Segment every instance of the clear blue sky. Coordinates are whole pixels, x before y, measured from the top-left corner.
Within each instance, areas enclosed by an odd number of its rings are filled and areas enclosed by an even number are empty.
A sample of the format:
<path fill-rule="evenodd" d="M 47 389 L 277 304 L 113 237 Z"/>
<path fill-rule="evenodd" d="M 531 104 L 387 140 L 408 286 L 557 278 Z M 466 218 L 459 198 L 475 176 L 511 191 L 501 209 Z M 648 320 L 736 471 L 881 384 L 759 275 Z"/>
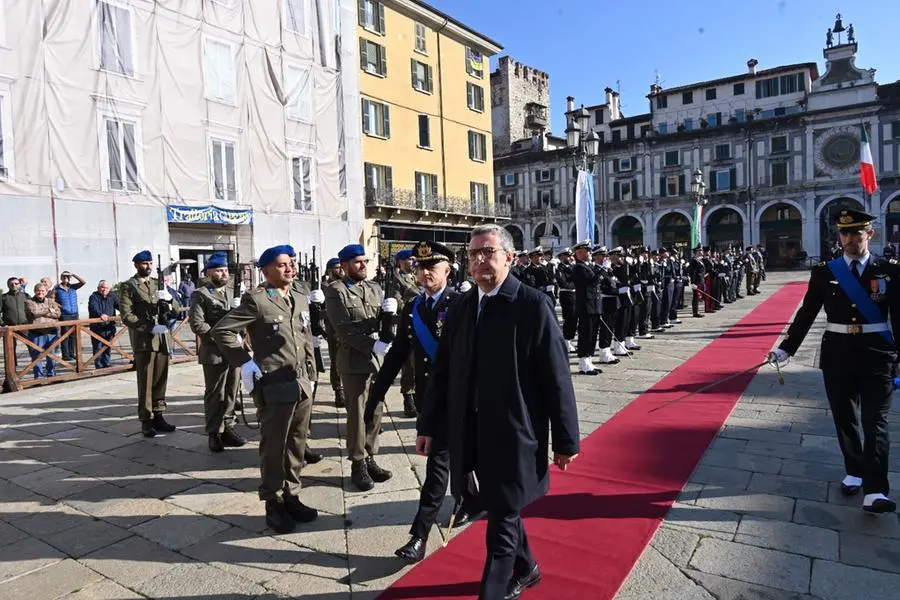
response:
<path fill-rule="evenodd" d="M 900 79 L 897 28 L 900 18 L 900 0 L 869 0 L 865 2 L 833 4 L 832 0 L 629 0 L 609 2 L 598 0 L 428 0 L 431 4 L 500 43 L 505 54 L 550 74 L 553 134 L 563 135 L 566 96 L 573 95 L 579 105 L 604 103 L 604 87 L 620 88 L 623 112 L 628 116 L 649 112 L 647 94 L 658 70 L 663 87 L 672 87 L 746 72 L 746 60 L 756 57 L 760 69 L 801 62 L 818 62 L 820 74 L 824 73 L 823 51 L 827 28 L 833 26 L 836 12 L 841 12 L 845 28 L 853 23 L 859 48 L 856 65 L 861 68 L 877 68 L 876 81 L 886 83 Z M 492 69 L 496 68 L 496 57 L 492 58 Z"/>

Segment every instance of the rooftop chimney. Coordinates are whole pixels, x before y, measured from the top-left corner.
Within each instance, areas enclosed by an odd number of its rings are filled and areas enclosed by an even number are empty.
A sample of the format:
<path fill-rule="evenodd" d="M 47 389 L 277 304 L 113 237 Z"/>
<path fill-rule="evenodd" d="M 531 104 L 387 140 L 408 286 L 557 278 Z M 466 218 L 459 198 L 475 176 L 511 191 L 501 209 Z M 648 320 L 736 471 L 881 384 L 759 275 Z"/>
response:
<path fill-rule="evenodd" d="M 570 113 L 575 110 L 575 101 L 574 97 L 570 96 L 568 97 L 567 98 L 567 113 Z"/>
<path fill-rule="evenodd" d="M 748 72 L 751 74 L 756 74 L 756 68 L 758 64 L 759 64 L 757 59 L 753 58 L 751 58 L 751 59 L 747 61 Z"/>

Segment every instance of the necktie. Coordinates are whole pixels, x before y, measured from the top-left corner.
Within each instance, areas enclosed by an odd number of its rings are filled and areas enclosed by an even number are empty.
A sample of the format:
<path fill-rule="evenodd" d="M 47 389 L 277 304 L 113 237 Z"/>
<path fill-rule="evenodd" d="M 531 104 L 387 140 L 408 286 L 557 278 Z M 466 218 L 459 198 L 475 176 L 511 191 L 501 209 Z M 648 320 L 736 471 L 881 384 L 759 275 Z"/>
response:
<path fill-rule="evenodd" d="M 476 322 L 476 326 L 479 322 L 484 309 L 488 301 L 491 297 L 485 294 L 481 299 L 479 304 L 477 317 Z"/>
<path fill-rule="evenodd" d="M 435 303 L 434 298 L 428 297 L 426 301 L 426 308 L 429 312 L 433 310 L 434 306 Z"/>
<path fill-rule="evenodd" d="M 858 280 L 860 280 L 860 275 L 859 271 L 860 261 L 856 260 L 852 260 L 850 266 L 853 276 Z"/>

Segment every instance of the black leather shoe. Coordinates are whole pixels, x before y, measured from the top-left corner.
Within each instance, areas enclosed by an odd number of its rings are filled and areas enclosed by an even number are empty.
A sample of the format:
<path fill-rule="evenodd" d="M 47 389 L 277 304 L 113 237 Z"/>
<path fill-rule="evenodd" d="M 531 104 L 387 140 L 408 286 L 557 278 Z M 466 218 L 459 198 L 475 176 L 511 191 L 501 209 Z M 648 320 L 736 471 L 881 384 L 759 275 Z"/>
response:
<path fill-rule="evenodd" d="M 457 512 L 453 525 L 454 529 L 465 525 L 479 519 L 484 514 L 481 512 L 469 512 L 467 509 L 463 508 Z M 449 528 L 449 519 L 444 526 L 445 529 Z"/>
<path fill-rule="evenodd" d="M 157 433 L 153 426 L 153 422 L 148 420 L 149 421 L 141 421 L 141 427 L 142 433 L 144 437 L 149 438 L 155 437 L 156 433 Z"/>
<path fill-rule="evenodd" d="M 861 486 L 847 485 L 841 482 L 841 493 L 846 496 L 853 496 L 858 494 L 861 490 Z"/>
<path fill-rule="evenodd" d="M 696 313 L 692 316 L 695 318 L 704 318 L 705 315 L 700 313 Z"/>
<path fill-rule="evenodd" d="M 374 457 L 370 456 L 365 459 L 368 472 L 372 480 L 377 483 L 382 483 L 392 479 L 392 472 L 383 468 L 376 464 Z"/>
<path fill-rule="evenodd" d="M 314 521 L 318 516 L 317 510 L 305 505 L 295 496 L 285 494 L 283 497 L 283 503 L 287 512 L 295 522 L 306 523 Z"/>
<path fill-rule="evenodd" d="M 418 413 L 415 404 L 415 399 L 414 395 L 410 394 L 406 394 L 404 397 L 403 404 L 404 416 L 408 418 L 412 418 L 417 417 Z"/>
<path fill-rule="evenodd" d="M 413 536 L 405 545 L 395 551 L 395 555 L 410 563 L 417 563 L 424 559 L 425 555 L 426 541 L 420 538 Z"/>
<path fill-rule="evenodd" d="M 313 451 L 307 446 L 304 453 L 304 462 L 307 464 L 315 464 L 319 462 L 323 459 L 323 455 L 317 453 Z"/>
<path fill-rule="evenodd" d="M 224 451 L 225 447 L 222 439 L 219 434 L 210 434 L 208 437 L 208 444 L 210 451 L 216 453 L 220 453 Z"/>
<path fill-rule="evenodd" d="M 267 526 L 277 533 L 281 534 L 292 533 L 295 529 L 295 523 L 281 499 L 266 500 L 265 506 Z"/>
<path fill-rule="evenodd" d="M 538 584 L 541 580 L 541 575 L 539 567 L 536 562 L 533 567 L 525 574 L 517 577 L 510 583 L 504 600 L 518 600 L 525 590 Z"/>
<path fill-rule="evenodd" d="M 864 502 L 863 509 L 866 512 L 875 514 L 890 513 L 896 512 L 896 502 L 886 496 L 884 497 L 875 499 L 871 504 L 867 505 Z"/>
<path fill-rule="evenodd" d="M 344 393 L 342 389 L 335 391 L 335 408 L 346 408 L 346 401 Z"/>
<path fill-rule="evenodd" d="M 374 486 L 374 482 L 368 470 L 366 459 L 365 460 L 353 461 L 351 467 L 351 481 L 356 488 L 362 491 L 370 491 Z"/>
<path fill-rule="evenodd" d="M 168 423 L 164 418 L 162 413 L 156 413 L 154 415 L 152 424 L 154 429 L 155 429 L 159 432 L 164 432 L 168 433 L 176 431 L 176 427 Z"/>
<path fill-rule="evenodd" d="M 220 437 L 222 442 L 225 447 L 239 447 L 244 446 L 247 442 L 247 440 L 241 436 L 231 427 L 226 427 Z"/>

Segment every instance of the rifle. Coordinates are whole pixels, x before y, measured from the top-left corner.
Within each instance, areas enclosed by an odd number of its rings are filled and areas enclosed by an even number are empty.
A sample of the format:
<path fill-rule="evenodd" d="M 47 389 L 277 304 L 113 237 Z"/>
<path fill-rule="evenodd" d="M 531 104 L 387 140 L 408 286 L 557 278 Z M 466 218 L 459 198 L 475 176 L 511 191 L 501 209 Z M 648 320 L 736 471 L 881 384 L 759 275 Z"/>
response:
<path fill-rule="evenodd" d="M 165 301 L 157 299 L 157 307 L 156 324 L 150 333 L 157 334 L 166 334 L 168 331 L 168 321 L 170 310 Z M 161 261 L 161 255 L 158 253 L 157 262 L 157 266 L 158 292 L 165 291 L 165 283 Z M 166 335 L 166 342 L 170 359 L 172 353 L 169 344 L 169 339 Z"/>
<path fill-rule="evenodd" d="M 310 303 L 309 309 L 310 315 L 310 324 L 312 335 L 318 337 L 324 335 L 324 306 L 320 303 Z M 317 290 L 321 287 L 320 283 L 319 270 L 316 259 L 316 246 L 312 246 L 312 260 L 309 265 L 310 281 L 310 290 Z M 326 372 L 320 346 L 314 349 L 316 368 L 319 373 L 324 373 Z M 332 361 L 336 357 L 330 357 Z"/>
<path fill-rule="evenodd" d="M 379 339 L 386 343 L 392 343 L 395 338 L 395 333 L 394 322 L 396 315 L 392 313 L 388 313 L 382 312 L 381 317 Z M 384 298 L 392 297 L 394 278 L 394 265 L 387 259 L 384 278 Z"/>
<path fill-rule="evenodd" d="M 240 299 L 242 295 L 241 289 L 242 283 L 242 277 L 239 253 L 235 250 L 235 257 L 233 281 L 233 295 L 234 299 Z M 256 424 L 251 424 L 246 416 L 243 391 L 243 386 L 238 386 L 238 395 L 236 402 L 235 412 L 240 414 L 242 420 L 245 426 L 251 429 L 259 429 L 258 417 Z M 245 330 L 244 335 L 248 335 Z"/>
<path fill-rule="evenodd" d="M 241 267 L 239 254 L 236 250 L 235 255 L 235 267 L 234 271 L 233 292 L 233 297 L 236 299 L 240 299 L 242 294 L 241 293 L 242 276 L 241 271 Z"/>

